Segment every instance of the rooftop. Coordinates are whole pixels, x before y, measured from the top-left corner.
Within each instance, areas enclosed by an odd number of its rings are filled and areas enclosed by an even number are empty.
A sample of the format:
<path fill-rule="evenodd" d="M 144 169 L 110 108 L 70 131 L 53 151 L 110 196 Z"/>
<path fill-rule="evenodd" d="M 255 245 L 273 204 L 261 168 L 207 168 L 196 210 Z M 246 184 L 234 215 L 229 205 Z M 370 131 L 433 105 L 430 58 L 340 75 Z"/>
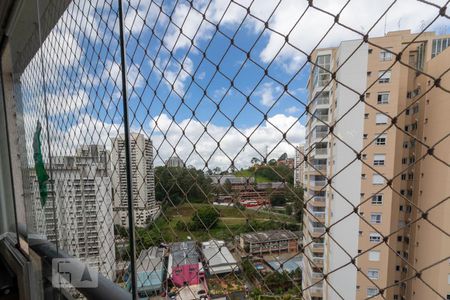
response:
<path fill-rule="evenodd" d="M 254 178 L 252 177 L 238 177 L 234 175 L 208 175 L 211 179 L 213 184 L 224 184 L 227 180 L 232 184 L 249 184 L 254 183 Z"/>
<path fill-rule="evenodd" d="M 173 266 L 178 266 L 190 264 L 196 264 L 199 262 L 200 258 L 197 250 L 197 246 L 195 241 L 186 241 L 184 242 L 178 242 L 171 244 L 170 249 L 171 258 L 171 262 Z"/>
<path fill-rule="evenodd" d="M 301 270 L 302 266 L 302 256 L 299 254 L 293 256 L 290 254 L 280 254 L 282 255 L 274 256 L 270 256 L 264 257 L 265 260 L 270 267 L 276 271 L 280 272 L 280 273 L 284 271 L 288 272 L 292 272 L 300 268 Z"/>
<path fill-rule="evenodd" d="M 237 263 L 235 259 L 229 250 L 224 244 L 223 241 L 219 241 L 211 240 L 213 241 L 206 242 L 202 244 L 203 252 L 206 261 L 206 265 L 210 274 L 218 274 L 229 273 L 239 270 Z"/>
<path fill-rule="evenodd" d="M 165 255 L 165 249 L 156 247 L 152 247 L 148 249 L 141 252 L 137 261 L 137 284 L 138 288 L 148 290 L 158 290 L 161 286 L 164 280 L 165 262 L 164 253 Z"/>
<path fill-rule="evenodd" d="M 249 233 L 241 234 L 241 237 L 247 242 L 254 242 L 252 243 L 261 242 L 265 242 L 283 240 L 289 240 L 298 239 L 299 237 L 291 231 L 287 230 L 271 230 L 269 231 L 259 232 L 253 233 Z"/>

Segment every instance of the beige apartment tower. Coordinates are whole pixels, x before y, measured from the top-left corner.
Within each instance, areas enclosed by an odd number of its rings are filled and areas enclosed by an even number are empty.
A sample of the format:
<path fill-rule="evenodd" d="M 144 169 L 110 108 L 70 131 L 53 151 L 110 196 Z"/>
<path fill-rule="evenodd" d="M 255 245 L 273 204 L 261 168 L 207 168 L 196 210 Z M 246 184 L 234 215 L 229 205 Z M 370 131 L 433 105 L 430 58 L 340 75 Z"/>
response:
<path fill-rule="evenodd" d="M 151 140 L 146 138 L 143 134 L 131 133 L 130 138 L 131 161 L 132 181 L 132 190 L 134 209 L 134 224 L 138 227 L 143 227 L 157 217 L 160 213 L 160 209 L 156 202 L 155 195 L 154 173 L 153 162 L 153 148 Z M 113 147 L 111 153 L 112 175 L 114 214 L 114 223 L 128 228 L 128 214 L 127 205 L 128 201 L 127 192 L 126 162 L 125 155 L 125 142 L 124 135 L 118 135 L 113 141 Z"/>
<path fill-rule="evenodd" d="M 305 299 L 395 299 L 441 299 L 450 296 L 450 240 L 448 236 L 450 225 L 450 201 L 446 201 L 450 194 L 450 138 L 445 138 L 450 131 L 448 115 L 450 111 L 449 93 L 437 87 L 433 78 L 439 78 L 450 66 L 450 36 L 439 36 L 432 32 L 426 32 L 418 36 L 407 30 L 387 33 L 384 37 L 369 38 L 370 44 L 357 40 L 343 42 L 336 48 L 316 49 L 312 57 L 314 63 L 308 84 L 310 94 L 309 108 L 312 115 L 307 122 L 305 153 L 309 158 L 304 170 L 303 183 L 307 208 L 304 220 L 304 257 L 303 285 Z M 450 76 L 447 72 L 437 84 L 450 90 Z M 437 224 L 441 230 L 426 220 L 413 221 L 423 216 Z M 419 278 L 411 279 L 417 272 L 424 269 Z M 336 81 L 332 80 L 331 72 L 335 72 Z M 425 147 L 435 145 L 431 151 Z M 359 160 L 354 158 L 360 153 Z"/>

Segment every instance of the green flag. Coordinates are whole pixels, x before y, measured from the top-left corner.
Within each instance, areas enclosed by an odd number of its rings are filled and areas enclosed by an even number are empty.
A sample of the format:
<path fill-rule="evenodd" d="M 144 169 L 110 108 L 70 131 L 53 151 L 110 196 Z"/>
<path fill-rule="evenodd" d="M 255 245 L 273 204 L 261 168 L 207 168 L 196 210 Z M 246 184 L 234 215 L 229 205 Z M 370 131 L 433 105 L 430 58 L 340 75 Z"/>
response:
<path fill-rule="evenodd" d="M 41 125 L 38 120 L 36 130 L 34 134 L 33 143 L 33 154 L 35 166 L 35 170 L 39 185 L 40 199 L 42 207 L 44 207 L 46 203 L 48 193 L 47 186 L 47 182 L 49 178 L 44 164 L 41 147 Z"/>

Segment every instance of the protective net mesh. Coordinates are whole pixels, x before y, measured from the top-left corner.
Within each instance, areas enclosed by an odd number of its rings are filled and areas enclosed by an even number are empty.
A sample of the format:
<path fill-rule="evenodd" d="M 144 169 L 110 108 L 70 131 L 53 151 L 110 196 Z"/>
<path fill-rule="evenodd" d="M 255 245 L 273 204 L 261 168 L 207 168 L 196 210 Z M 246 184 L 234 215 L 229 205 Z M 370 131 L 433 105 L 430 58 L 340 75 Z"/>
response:
<path fill-rule="evenodd" d="M 264 299 L 449 299 L 450 252 L 448 187 L 450 132 L 445 112 L 449 113 L 450 68 L 447 1 L 249 1 L 245 0 L 201 1 L 86 1 L 54 2 L 43 11 L 29 44 L 39 44 L 37 53 L 27 47 L 15 56 L 14 91 L 19 110 L 20 143 L 27 155 L 22 157 L 28 230 L 45 236 L 59 247 L 93 266 L 102 274 L 139 297 L 167 297 L 177 299 L 235 298 Z M 35 156 L 40 151 L 50 180 L 40 183 Z M 52 29 L 45 32 L 51 18 L 60 18 Z M 123 5 L 123 24 L 118 6 Z M 124 33 L 121 44 L 120 27 Z"/>

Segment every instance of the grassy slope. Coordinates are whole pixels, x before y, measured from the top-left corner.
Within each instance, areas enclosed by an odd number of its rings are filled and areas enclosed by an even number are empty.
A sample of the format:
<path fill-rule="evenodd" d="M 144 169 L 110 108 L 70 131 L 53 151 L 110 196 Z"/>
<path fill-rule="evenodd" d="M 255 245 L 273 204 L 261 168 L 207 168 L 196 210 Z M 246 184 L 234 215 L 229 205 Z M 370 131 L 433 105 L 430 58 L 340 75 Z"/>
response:
<path fill-rule="evenodd" d="M 255 174 L 251 171 L 247 170 L 241 170 L 243 171 L 238 171 L 234 173 L 234 175 L 240 177 L 238 176 L 247 177 L 253 177 L 254 175 Z M 262 176 L 257 176 L 256 178 L 256 182 L 259 183 L 265 182 L 269 182 L 272 181 L 267 178 Z"/>
<path fill-rule="evenodd" d="M 286 215 L 274 215 L 269 212 L 252 210 L 248 209 L 240 211 L 232 207 L 214 206 L 220 213 L 221 217 L 217 226 L 209 230 L 188 232 L 188 231 L 179 230 L 175 227 L 178 221 L 189 222 L 195 210 L 203 206 L 208 206 L 211 204 L 202 204 L 197 203 L 193 204 L 183 204 L 175 208 L 169 208 L 161 218 L 156 222 L 156 226 L 163 236 L 166 242 L 186 240 L 188 236 L 195 240 L 204 241 L 212 238 L 221 239 L 230 239 L 234 236 L 242 232 L 247 218 L 251 220 L 263 222 L 272 220 L 282 223 L 296 223 L 295 219 Z"/>

